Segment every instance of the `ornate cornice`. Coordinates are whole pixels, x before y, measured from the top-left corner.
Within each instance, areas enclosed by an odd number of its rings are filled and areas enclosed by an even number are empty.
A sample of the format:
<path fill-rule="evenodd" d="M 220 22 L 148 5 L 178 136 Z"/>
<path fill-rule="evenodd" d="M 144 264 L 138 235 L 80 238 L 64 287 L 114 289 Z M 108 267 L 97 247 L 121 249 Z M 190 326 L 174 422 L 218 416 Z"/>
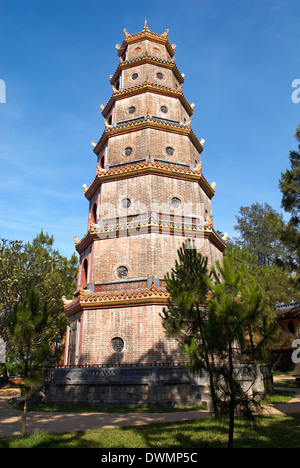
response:
<path fill-rule="evenodd" d="M 147 20 L 142 31 L 134 34 L 130 34 L 126 29 L 124 29 L 125 39 L 121 45 L 115 45 L 118 52 L 118 55 L 122 55 L 127 45 L 144 39 L 148 39 L 165 45 L 171 57 L 174 55 L 175 50 L 176 46 L 171 44 L 168 39 L 168 34 L 169 30 L 167 29 L 164 33 L 160 34 L 155 33 L 151 32 L 147 24 Z"/>
<path fill-rule="evenodd" d="M 184 78 L 178 69 L 176 65 L 174 60 L 168 60 L 153 56 L 148 54 L 143 54 L 145 55 L 138 56 L 134 58 L 129 60 L 121 61 L 120 62 L 115 72 L 110 79 L 110 83 L 113 85 L 116 81 L 118 77 L 122 70 L 138 66 L 146 63 L 151 64 L 165 68 L 173 70 L 174 73 L 180 84 L 184 83 Z"/>
<path fill-rule="evenodd" d="M 148 92 L 161 95 L 175 98 L 180 100 L 181 103 L 189 115 L 190 117 L 194 112 L 193 107 L 189 103 L 184 95 L 182 91 L 182 87 L 176 89 L 165 86 L 160 85 L 156 83 L 150 83 L 148 79 L 142 83 L 138 85 L 125 88 L 118 90 L 115 88 L 113 88 L 113 93 L 108 101 L 105 106 L 101 106 L 102 112 L 103 117 L 105 118 L 109 112 L 111 108 L 116 101 L 140 94 Z"/>
<path fill-rule="evenodd" d="M 148 304 L 155 305 L 153 304 L 163 305 L 168 303 L 169 295 L 165 289 L 161 288 L 157 288 L 153 282 L 151 288 L 139 289 L 133 289 L 122 291 L 92 293 L 89 291 L 81 289 L 75 295 L 74 299 L 68 301 L 63 298 L 65 312 L 67 316 L 70 316 L 81 311 L 88 309 L 103 309 L 115 307 L 126 307 L 143 305 Z"/>
<path fill-rule="evenodd" d="M 109 125 L 105 120 L 105 130 L 93 149 L 94 153 L 98 155 L 99 152 L 109 137 L 113 137 L 114 136 L 145 129 L 146 128 L 155 128 L 155 129 L 188 136 L 199 153 L 201 154 L 203 150 L 203 145 L 196 136 L 191 127 L 191 122 L 185 123 L 170 120 L 151 115 L 148 115 L 137 118 L 128 120 L 111 125 Z"/>
<path fill-rule="evenodd" d="M 144 129 L 147 128 L 155 128 L 155 129 L 188 136 L 199 153 L 201 154 L 203 150 L 203 146 L 196 136 L 191 127 L 191 122 L 184 123 L 151 115 L 141 116 L 141 117 L 124 121 L 111 125 L 105 122 L 105 129 L 104 133 L 94 148 L 94 152 L 97 154 L 107 138 L 122 134 Z"/>
<path fill-rule="evenodd" d="M 115 101 L 147 92 L 158 94 L 179 99 L 189 115 L 190 117 L 193 113 L 193 107 L 189 104 L 182 91 L 182 87 L 176 89 L 149 82 L 148 78 L 146 81 L 138 85 L 118 90 L 115 88 L 113 88 L 113 93 L 106 105 L 101 107 L 102 109 L 102 114 L 105 118 Z"/>
<path fill-rule="evenodd" d="M 198 182 L 210 199 L 214 196 L 215 192 L 214 185 L 210 185 L 209 183 L 202 173 L 202 165 L 201 163 L 193 169 L 188 166 L 186 166 L 155 159 L 153 161 L 151 157 L 150 158 L 135 162 L 109 167 L 108 170 L 103 169 L 98 166 L 97 174 L 90 186 L 85 189 L 85 196 L 89 201 L 101 184 L 109 181 L 151 174 Z"/>
<path fill-rule="evenodd" d="M 214 231 L 212 219 L 202 224 L 196 223 L 171 220 L 171 215 L 163 213 L 149 212 L 147 216 L 139 217 L 135 220 L 127 221 L 122 221 L 114 219 L 99 219 L 98 224 L 94 223 L 90 223 L 90 229 L 83 238 L 75 243 L 76 250 L 80 255 L 94 240 L 104 240 L 109 238 L 113 238 L 131 236 L 142 235 L 154 233 L 178 236 L 185 238 L 200 238 L 209 239 L 211 243 L 215 245 L 219 250 L 224 251 L 226 244 L 226 234 L 222 238 Z"/>

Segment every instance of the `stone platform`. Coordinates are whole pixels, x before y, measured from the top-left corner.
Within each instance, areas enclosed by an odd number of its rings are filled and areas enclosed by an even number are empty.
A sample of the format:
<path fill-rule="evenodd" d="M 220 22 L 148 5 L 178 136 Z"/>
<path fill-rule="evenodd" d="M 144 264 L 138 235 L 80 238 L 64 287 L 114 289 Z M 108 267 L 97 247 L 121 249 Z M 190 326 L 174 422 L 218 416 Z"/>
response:
<path fill-rule="evenodd" d="M 47 404 L 65 405 L 107 406 L 146 407 L 172 407 L 182 405 L 197 405 L 202 404 L 208 407 L 209 399 L 207 380 L 204 376 L 189 374 L 184 366 L 161 365 L 125 366 L 116 367 L 70 367 L 54 368 L 45 380 L 47 388 L 46 399 Z"/>
<path fill-rule="evenodd" d="M 44 383 L 45 381 L 46 392 L 45 403 L 52 405 L 78 405 L 100 407 L 106 406 L 115 407 L 146 407 L 150 408 L 201 405 L 211 408 L 208 376 L 203 373 L 190 374 L 184 365 L 159 364 L 151 365 L 123 365 L 117 366 L 90 366 L 62 367 L 46 369 Z M 244 372 L 243 366 L 237 366 L 239 375 L 246 387 L 254 391 L 263 393 L 274 384 L 270 365 L 258 365 L 255 384 L 250 383 L 252 376 Z"/>

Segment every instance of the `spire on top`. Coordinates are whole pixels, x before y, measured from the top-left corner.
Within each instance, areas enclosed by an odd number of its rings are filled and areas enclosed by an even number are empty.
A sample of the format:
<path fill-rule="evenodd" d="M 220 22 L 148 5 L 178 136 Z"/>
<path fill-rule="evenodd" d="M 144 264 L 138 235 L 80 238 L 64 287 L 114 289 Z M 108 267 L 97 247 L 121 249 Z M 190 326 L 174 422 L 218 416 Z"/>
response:
<path fill-rule="evenodd" d="M 168 37 L 169 29 L 167 29 L 161 34 L 154 33 L 149 30 L 147 19 L 145 18 L 144 26 L 142 31 L 134 34 L 131 34 L 125 29 L 124 28 L 125 40 L 134 40 L 144 35 L 146 36 L 150 36 L 154 38 L 161 38 L 167 41 L 168 41 Z M 171 55 L 173 55 L 172 52 Z M 173 52 L 174 54 L 174 49 Z"/>

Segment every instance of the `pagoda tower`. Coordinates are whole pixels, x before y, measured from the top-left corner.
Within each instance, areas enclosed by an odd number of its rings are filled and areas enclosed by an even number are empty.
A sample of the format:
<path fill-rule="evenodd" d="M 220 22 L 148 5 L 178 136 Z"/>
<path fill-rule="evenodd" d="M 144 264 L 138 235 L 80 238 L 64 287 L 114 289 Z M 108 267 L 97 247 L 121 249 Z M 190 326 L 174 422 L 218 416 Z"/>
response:
<path fill-rule="evenodd" d="M 65 312 L 69 320 L 64 364 L 72 366 L 91 366 L 142 365 L 171 362 L 175 364 L 183 360 L 175 340 L 166 338 L 160 314 L 168 299 L 163 276 L 174 266 L 178 250 L 187 239 L 193 239 L 203 255 L 208 257 L 209 266 L 222 257 L 226 242 L 214 231 L 211 200 L 215 193 L 215 184 L 210 184 L 203 175 L 201 157 L 205 140 L 199 141 L 190 126 L 194 105 L 189 103 L 182 92 L 184 76 L 176 67 L 174 55 L 176 46 L 169 43 L 168 30 L 161 34 L 150 32 L 146 21 L 143 31 L 131 35 L 125 30 L 125 37 L 121 45 L 116 45 L 119 63 L 110 80 L 112 94 L 106 105 L 100 105 L 105 129 L 97 143 L 92 142 L 96 160 L 96 176 L 89 186 L 83 185 L 84 194 L 89 203 L 87 231 L 82 239 L 74 238 L 77 251 L 80 256 L 77 289 L 71 301 L 64 300 Z"/>

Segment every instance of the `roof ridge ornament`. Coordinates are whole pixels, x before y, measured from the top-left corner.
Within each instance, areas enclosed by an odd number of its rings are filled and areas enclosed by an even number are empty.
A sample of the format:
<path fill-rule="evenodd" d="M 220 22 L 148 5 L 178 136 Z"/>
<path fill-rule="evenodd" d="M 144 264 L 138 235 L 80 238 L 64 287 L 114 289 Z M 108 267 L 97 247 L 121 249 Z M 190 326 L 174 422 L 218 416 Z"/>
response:
<path fill-rule="evenodd" d="M 144 25 L 143 32 L 148 31 L 150 31 L 148 27 L 147 20 L 145 16 L 145 21 Z"/>

